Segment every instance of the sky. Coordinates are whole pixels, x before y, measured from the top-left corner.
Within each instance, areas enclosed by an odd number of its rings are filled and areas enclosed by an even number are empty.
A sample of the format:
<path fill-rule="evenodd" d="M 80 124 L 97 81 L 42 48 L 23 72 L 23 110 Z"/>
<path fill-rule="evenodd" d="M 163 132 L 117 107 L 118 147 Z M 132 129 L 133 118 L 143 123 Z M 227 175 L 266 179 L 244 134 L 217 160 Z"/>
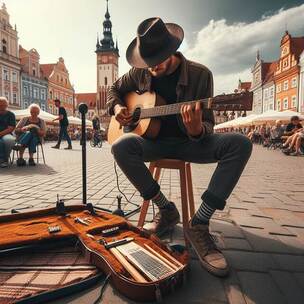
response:
<path fill-rule="evenodd" d="M 185 39 L 180 49 L 188 59 L 196 61 L 205 65 L 214 73 L 215 94 L 232 92 L 237 86 L 239 77 L 242 81 L 251 81 L 251 68 L 254 64 L 257 50 L 260 50 L 261 58 L 265 61 L 275 61 L 279 55 L 280 40 L 286 29 L 294 36 L 304 36 L 304 1 L 290 0 L 257 0 L 253 1 L 231 0 L 122 0 L 109 0 L 109 10 L 113 26 L 112 30 L 114 41 L 117 37 L 120 52 L 119 69 L 120 76 L 130 68 L 125 58 L 125 53 L 129 44 L 136 35 L 138 24 L 146 18 L 159 16 L 166 22 L 172 22 L 181 25 L 185 32 Z M 40 55 L 40 63 L 55 63 L 59 57 L 63 57 L 73 83 L 77 93 L 86 92 L 96 92 L 96 46 L 97 32 L 102 38 L 104 16 L 106 8 L 106 0 L 5 0 L 12 25 L 17 24 L 19 43 L 26 49 L 36 48 Z"/>

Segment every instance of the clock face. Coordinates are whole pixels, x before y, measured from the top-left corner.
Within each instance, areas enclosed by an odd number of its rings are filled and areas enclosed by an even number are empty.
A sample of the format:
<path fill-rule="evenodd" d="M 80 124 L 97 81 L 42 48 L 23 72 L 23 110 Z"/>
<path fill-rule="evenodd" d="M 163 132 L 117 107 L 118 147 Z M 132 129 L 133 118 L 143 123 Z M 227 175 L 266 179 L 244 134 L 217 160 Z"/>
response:
<path fill-rule="evenodd" d="M 288 52 L 288 48 L 286 45 L 284 48 L 283 46 L 282 52 L 282 56 L 285 56 Z"/>

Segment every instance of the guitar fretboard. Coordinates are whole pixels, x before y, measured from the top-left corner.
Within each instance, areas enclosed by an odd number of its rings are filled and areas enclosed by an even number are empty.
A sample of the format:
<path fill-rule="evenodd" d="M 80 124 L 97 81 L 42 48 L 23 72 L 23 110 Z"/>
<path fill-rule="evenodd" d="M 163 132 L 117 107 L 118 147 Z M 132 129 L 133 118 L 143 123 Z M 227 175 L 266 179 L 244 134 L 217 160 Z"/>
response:
<path fill-rule="evenodd" d="M 148 118 L 164 116 L 173 115 L 179 114 L 182 106 L 186 104 L 195 104 L 196 102 L 200 102 L 203 107 L 208 104 L 209 98 L 205 98 L 207 99 L 202 99 L 188 102 L 184 102 L 169 104 L 160 106 L 152 107 L 154 108 L 149 108 L 141 109 L 141 113 L 140 117 L 141 119 Z"/>

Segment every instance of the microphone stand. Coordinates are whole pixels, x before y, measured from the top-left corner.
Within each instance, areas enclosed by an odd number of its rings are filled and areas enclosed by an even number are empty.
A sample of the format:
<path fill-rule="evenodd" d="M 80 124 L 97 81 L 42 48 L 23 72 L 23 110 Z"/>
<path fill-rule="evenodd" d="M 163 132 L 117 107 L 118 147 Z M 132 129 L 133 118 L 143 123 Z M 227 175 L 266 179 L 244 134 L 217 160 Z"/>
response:
<path fill-rule="evenodd" d="M 137 205 L 137 208 L 126 213 L 125 214 L 121 208 L 121 197 L 117 197 L 118 203 L 118 208 L 114 211 L 113 212 L 109 209 L 93 206 L 93 204 L 87 202 L 87 181 L 86 162 L 87 158 L 86 157 L 86 114 L 88 111 L 88 107 L 85 103 L 81 103 L 78 108 L 80 113 L 81 113 L 81 135 L 82 157 L 82 175 L 83 197 L 83 204 L 86 205 L 87 210 L 88 210 L 93 214 L 95 213 L 95 209 L 119 215 L 125 217 L 127 217 L 140 211 L 141 207 Z"/>
<path fill-rule="evenodd" d="M 92 203 L 88 203 L 87 200 L 87 184 L 86 159 L 87 161 L 86 152 L 86 114 L 88 111 L 88 107 L 85 103 L 81 103 L 79 106 L 79 111 L 81 114 L 81 137 L 82 157 L 82 188 L 83 203 L 92 214 L 94 214 L 94 209 L 96 209 L 111 213 L 111 210 L 99 207 L 95 207 Z"/>

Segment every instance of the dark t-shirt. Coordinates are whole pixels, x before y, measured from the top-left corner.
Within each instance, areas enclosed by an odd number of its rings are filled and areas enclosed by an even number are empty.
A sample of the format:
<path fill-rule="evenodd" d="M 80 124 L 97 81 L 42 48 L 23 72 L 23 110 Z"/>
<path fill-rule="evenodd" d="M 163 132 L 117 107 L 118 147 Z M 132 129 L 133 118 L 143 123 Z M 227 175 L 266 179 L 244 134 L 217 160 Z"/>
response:
<path fill-rule="evenodd" d="M 284 131 L 289 132 L 293 130 L 293 129 L 297 127 L 298 129 L 303 127 L 302 126 L 299 122 L 297 125 L 292 124 L 294 123 L 290 123 L 286 126 L 286 130 Z"/>
<path fill-rule="evenodd" d="M 67 114 L 66 111 L 64 107 L 59 107 L 59 115 L 63 115 L 63 119 L 61 120 L 60 121 L 60 126 L 68 126 L 69 122 L 68 124 Z"/>
<path fill-rule="evenodd" d="M 16 123 L 15 114 L 9 111 L 8 111 L 4 114 L 0 114 L 0 132 L 5 130 L 10 126 L 16 126 Z"/>
<path fill-rule="evenodd" d="M 181 65 L 172 73 L 158 78 L 152 76 L 152 82 L 151 86 L 154 91 L 163 98 L 164 98 L 167 104 L 172 104 L 177 102 L 176 88 L 180 74 L 181 69 Z M 187 137 L 181 130 L 178 124 L 177 115 L 170 115 L 161 117 L 161 128 L 158 136 L 159 138 L 170 137 Z"/>

